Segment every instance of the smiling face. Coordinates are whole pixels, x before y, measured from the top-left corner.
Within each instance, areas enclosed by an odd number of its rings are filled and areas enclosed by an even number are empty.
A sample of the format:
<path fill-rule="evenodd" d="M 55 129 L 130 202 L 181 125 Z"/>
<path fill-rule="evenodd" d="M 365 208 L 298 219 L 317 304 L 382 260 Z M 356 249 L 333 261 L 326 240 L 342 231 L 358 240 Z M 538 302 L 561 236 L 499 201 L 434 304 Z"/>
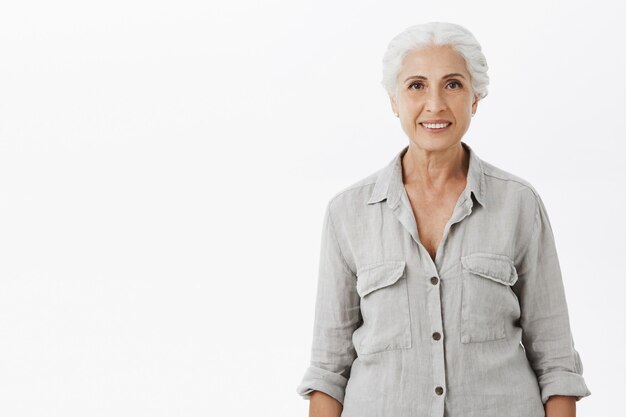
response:
<path fill-rule="evenodd" d="M 464 58 L 447 45 L 442 46 L 433 46 L 411 51 L 404 59 L 398 74 L 395 96 L 390 96 L 392 110 L 398 115 L 403 129 L 411 141 L 420 148 L 432 150 L 443 150 L 459 142 L 469 127 L 472 114 L 476 112 L 478 97 L 471 87 L 471 79 Z M 421 123 L 428 121 L 440 121 L 450 124 L 441 130 L 439 125 L 428 128 Z"/>

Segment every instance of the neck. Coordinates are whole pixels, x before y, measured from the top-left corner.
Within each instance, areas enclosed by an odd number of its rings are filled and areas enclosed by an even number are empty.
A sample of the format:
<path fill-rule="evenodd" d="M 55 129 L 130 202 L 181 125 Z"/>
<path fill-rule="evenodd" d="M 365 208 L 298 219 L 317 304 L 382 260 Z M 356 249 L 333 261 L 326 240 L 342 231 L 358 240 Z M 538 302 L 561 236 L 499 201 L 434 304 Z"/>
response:
<path fill-rule="evenodd" d="M 443 189 L 448 184 L 452 182 L 465 179 L 469 166 L 469 152 L 463 147 L 461 142 L 442 150 L 430 150 L 418 147 L 410 143 L 407 152 L 402 156 L 403 178 L 404 184 L 415 184 L 420 185 L 426 189 Z"/>

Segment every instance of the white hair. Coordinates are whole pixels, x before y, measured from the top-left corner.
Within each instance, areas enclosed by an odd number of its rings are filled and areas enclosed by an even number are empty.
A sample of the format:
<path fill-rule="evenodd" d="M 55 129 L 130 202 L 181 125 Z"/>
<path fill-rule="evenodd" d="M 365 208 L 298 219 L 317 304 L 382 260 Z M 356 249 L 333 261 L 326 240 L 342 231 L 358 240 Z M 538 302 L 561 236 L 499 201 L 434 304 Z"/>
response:
<path fill-rule="evenodd" d="M 487 96 L 488 92 L 487 87 L 489 83 L 489 78 L 487 72 L 488 66 L 480 45 L 472 33 L 465 28 L 457 24 L 445 22 L 430 22 L 412 26 L 406 29 L 391 40 L 383 59 L 383 73 L 382 84 L 390 96 L 395 96 L 397 77 L 404 59 L 409 52 L 426 47 L 438 45 L 449 45 L 464 58 L 471 80 L 472 87 L 475 93 L 481 99 Z"/>

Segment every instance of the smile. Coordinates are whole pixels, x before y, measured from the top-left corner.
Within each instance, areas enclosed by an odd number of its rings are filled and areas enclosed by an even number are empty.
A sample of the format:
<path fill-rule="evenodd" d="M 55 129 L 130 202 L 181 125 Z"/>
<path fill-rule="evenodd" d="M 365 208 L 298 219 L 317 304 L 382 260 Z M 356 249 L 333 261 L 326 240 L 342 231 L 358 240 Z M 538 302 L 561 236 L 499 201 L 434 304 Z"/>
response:
<path fill-rule="evenodd" d="M 452 123 L 431 124 L 426 124 L 420 123 L 420 124 L 426 131 L 433 132 L 439 132 L 446 131 Z"/>

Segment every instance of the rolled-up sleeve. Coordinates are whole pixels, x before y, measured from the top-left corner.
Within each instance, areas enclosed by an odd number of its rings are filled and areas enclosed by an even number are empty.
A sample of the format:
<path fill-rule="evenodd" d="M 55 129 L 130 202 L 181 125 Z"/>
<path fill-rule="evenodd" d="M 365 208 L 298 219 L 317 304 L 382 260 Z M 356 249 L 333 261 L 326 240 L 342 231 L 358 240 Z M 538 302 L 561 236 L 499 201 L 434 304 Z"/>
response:
<path fill-rule="evenodd" d="M 582 375 L 584 366 L 575 348 L 571 330 L 563 282 L 552 229 L 545 206 L 540 196 L 535 193 L 536 202 L 531 237 L 520 256 L 517 268 L 519 278 L 513 289 L 518 297 L 521 310 L 522 343 L 530 364 L 538 379 L 543 404 L 553 395 L 575 396 L 577 401 L 591 394 Z"/>
<path fill-rule="evenodd" d="M 360 298 L 356 290 L 356 277 L 346 262 L 338 242 L 331 212 L 332 199 L 327 205 L 323 223 L 317 288 L 310 364 L 297 388 L 297 393 L 305 399 L 310 399 L 310 394 L 315 390 L 328 394 L 343 404 L 345 390 L 350 374 L 351 367 L 356 355 L 352 340 L 353 331 L 360 325 Z"/>

